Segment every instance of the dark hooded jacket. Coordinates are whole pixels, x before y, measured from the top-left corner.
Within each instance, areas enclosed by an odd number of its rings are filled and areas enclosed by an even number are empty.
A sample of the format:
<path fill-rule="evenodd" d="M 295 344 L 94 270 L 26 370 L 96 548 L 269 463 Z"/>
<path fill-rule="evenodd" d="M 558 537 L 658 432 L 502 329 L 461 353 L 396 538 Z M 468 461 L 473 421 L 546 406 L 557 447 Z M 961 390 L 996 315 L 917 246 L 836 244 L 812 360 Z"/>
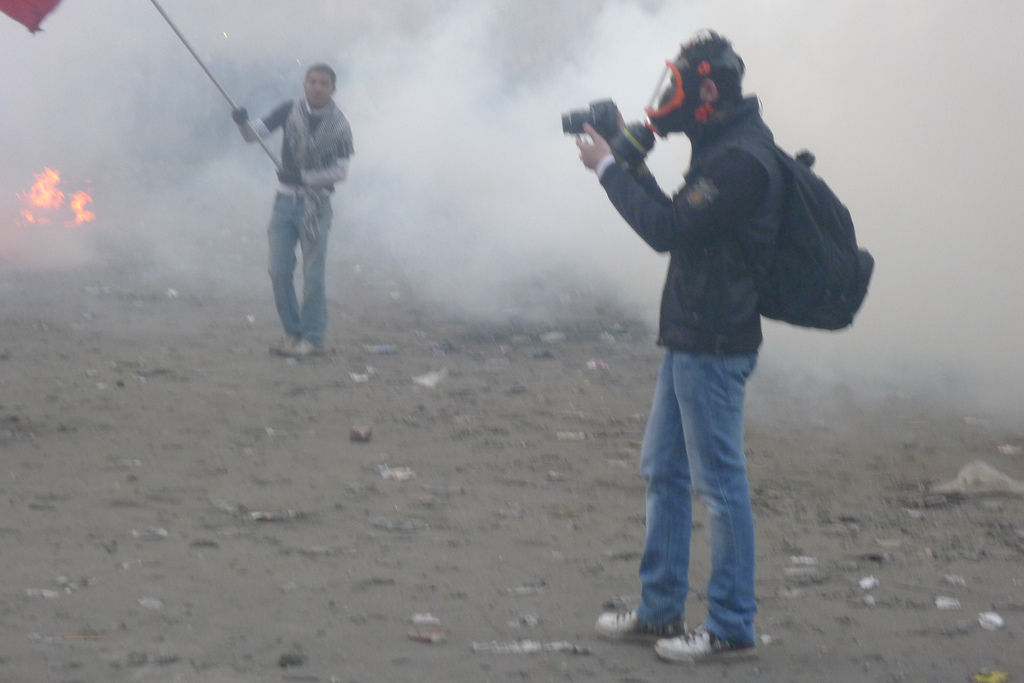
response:
<path fill-rule="evenodd" d="M 658 343 L 670 349 L 692 353 L 735 354 L 758 351 L 762 338 L 758 301 L 751 269 L 766 269 L 776 240 L 784 180 L 775 158 L 773 136 L 761 118 L 756 98 L 747 98 L 726 110 L 722 116 L 706 123 L 691 137 L 692 155 L 684 186 L 671 198 L 665 195 L 647 171 L 631 172 L 616 163 L 605 170 L 600 180 L 615 207 L 631 227 L 655 250 L 671 254 L 661 305 Z"/>

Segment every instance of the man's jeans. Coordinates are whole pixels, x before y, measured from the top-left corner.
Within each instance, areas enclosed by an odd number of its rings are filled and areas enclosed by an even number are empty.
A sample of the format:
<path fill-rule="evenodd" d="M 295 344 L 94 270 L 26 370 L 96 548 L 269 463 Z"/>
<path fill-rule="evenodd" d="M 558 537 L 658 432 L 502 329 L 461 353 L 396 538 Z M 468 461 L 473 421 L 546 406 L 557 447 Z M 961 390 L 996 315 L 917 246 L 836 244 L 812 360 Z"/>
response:
<path fill-rule="evenodd" d="M 277 311 L 286 334 L 303 339 L 316 346 L 323 345 L 327 322 L 327 306 L 325 290 L 325 268 L 329 230 L 332 217 L 332 209 L 328 200 L 324 204 L 319 217 L 319 238 L 311 243 L 302 227 L 305 198 L 278 194 L 275 199 L 271 221 L 268 228 L 269 248 L 269 269 Z M 303 296 L 300 310 L 295 288 L 296 244 L 302 248 Z"/>
<path fill-rule="evenodd" d="M 646 504 L 647 534 L 639 575 L 642 587 L 638 617 L 658 626 L 684 614 L 687 594 L 692 517 L 690 484 L 709 509 L 712 568 L 708 589 L 708 631 L 729 641 L 745 643 L 754 641 L 753 619 L 756 612 L 754 589 L 754 527 L 743 449 L 743 417 L 746 380 L 754 369 L 758 354 L 729 355 L 691 354 L 667 350 L 661 365 L 641 454 L 641 472 L 647 484 Z"/>

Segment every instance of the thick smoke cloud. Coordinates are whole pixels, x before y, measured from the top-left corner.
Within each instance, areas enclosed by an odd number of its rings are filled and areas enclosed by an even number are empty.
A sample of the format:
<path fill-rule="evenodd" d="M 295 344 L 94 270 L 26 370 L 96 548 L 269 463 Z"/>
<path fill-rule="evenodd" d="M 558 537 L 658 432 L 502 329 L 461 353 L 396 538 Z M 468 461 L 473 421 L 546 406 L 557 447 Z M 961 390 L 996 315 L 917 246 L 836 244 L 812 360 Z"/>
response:
<path fill-rule="evenodd" d="M 665 265 L 620 220 L 558 126 L 561 112 L 610 95 L 629 118 L 639 116 L 662 64 L 694 30 L 712 26 L 731 38 L 747 64 L 746 90 L 760 96 L 766 118 L 784 149 L 812 148 L 821 173 L 852 209 L 861 241 L 879 261 L 869 299 L 851 331 L 826 335 L 768 324 L 762 362 L 763 373 L 902 391 L 926 390 L 968 410 L 985 410 L 1020 419 L 1024 366 L 1024 320 L 1019 312 L 1024 286 L 1024 243 L 1018 235 L 1024 203 L 1015 183 L 1022 174 L 1023 134 L 1015 118 L 1024 108 L 1024 77 L 1013 31 L 1024 19 L 1024 5 L 933 0 L 845 2 L 672 2 L 612 0 L 382 0 L 376 3 L 163 0 L 162 4 L 235 100 L 257 115 L 297 93 L 305 66 L 321 59 L 336 64 L 339 75 L 337 100 L 353 123 L 357 150 L 350 179 L 337 194 L 335 255 L 381 254 L 399 264 L 421 292 L 463 314 L 501 320 L 513 315 L 545 317 L 551 310 L 526 310 L 518 295 L 527 283 L 564 277 L 606 291 L 653 324 Z M 194 271 L 220 276 L 224 287 L 264 282 L 261 244 L 274 180 L 270 163 L 258 148 L 243 146 L 227 114 L 228 106 L 148 1 L 65 0 L 37 36 L 0 17 L 0 118 L 4 125 L 0 179 L 0 251 L 7 267 L 57 267 L 129 253 L 159 274 Z M 98 219 L 84 231 L 28 231 L 15 223 L 22 193 L 44 165 L 61 169 L 69 183 L 91 183 Z M 660 141 L 650 164 L 665 189 L 675 188 L 688 160 L 686 142 Z"/>

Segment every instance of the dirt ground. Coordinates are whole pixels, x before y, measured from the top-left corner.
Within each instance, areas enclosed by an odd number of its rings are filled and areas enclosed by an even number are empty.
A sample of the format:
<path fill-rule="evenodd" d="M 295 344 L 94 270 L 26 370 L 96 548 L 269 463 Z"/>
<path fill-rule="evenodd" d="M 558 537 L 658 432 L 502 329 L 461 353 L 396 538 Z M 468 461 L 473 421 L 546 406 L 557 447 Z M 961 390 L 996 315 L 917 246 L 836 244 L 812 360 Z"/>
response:
<path fill-rule="evenodd" d="M 761 367 L 748 387 L 747 453 L 757 526 L 758 660 L 693 667 L 660 663 L 649 647 L 601 642 L 592 630 L 599 611 L 636 603 L 638 559 L 644 533 L 644 489 L 636 461 L 659 355 L 651 330 L 587 290 L 550 285 L 532 293 L 557 303 L 561 314 L 549 323 L 465 321 L 417 298 L 416 287 L 383 260 L 338 250 L 330 268 L 331 354 L 297 363 L 267 353 L 279 333 L 261 263 L 263 242 L 252 241 L 253 286 L 241 290 L 203 279 L 152 277 L 138 264 L 114 258 L 77 267 L 39 271 L 0 264 L 0 573 L 0 682 L 132 681 L 150 683 L 552 681 L 647 683 L 670 680 L 964 682 L 987 668 L 1024 680 L 1024 497 L 935 496 L 928 488 L 976 459 L 1024 480 L 1024 424 L 1006 425 L 889 387 L 870 392 L 789 382 L 776 369 Z M 704 509 L 697 506 L 688 615 L 691 625 L 703 619 L 708 557 Z M 982 628 L 978 614 L 992 610 L 1006 622 L 1000 631 Z M 541 644 L 538 652 L 495 652 L 523 640 Z M 352 429 L 371 426 L 369 441 L 352 440 Z M 939 609 L 939 597 L 956 598 L 960 609 Z"/>

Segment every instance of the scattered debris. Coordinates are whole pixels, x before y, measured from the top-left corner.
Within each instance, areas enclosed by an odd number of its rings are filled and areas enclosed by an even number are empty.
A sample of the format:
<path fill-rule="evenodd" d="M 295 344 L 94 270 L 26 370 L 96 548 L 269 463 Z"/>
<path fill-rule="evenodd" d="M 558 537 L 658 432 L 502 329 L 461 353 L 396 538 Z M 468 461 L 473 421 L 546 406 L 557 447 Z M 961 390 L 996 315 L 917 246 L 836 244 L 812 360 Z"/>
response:
<path fill-rule="evenodd" d="M 364 352 L 379 355 L 389 355 L 397 353 L 398 350 L 397 346 L 389 344 L 380 344 L 376 345 L 365 345 L 362 347 Z"/>
<path fill-rule="evenodd" d="M 962 576 L 950 574 L 946 574 L 948 575 L 944 575 L 944 579 L 949 583 L 956 586 L 965 587 L 967 586 L 966 580 Z"/>
<path fill-rule="evenodd" d="M 476 642 L 471 643 L 473 652 L 479 654 L 532 654 L 542 652 L 564 652 L 585 655 L 591 654 L 589 648 L 562 641 L 544 643 L 528 640 L 506 642 L 493 641 L 484 643 Z"/>
<path fill-rule="evenodd" d="M 407 518 L 381 517 L 370 517 L 369 522 L 374 526 L 391 531 L 409 532 L 422 530 L 428 528 L 427 524 L 421 521 Z"/>
<path fill-rule="evenodd" d="M 1010 679 L 1009 674 L 1005 673 L 1005 672 L 983 669 L 971 679 L 973 683 L 1007 683 Z"/>
<path fill-rule="evenodd" d="M 382 478 L 386 480 L 405 481 L 416 477 L 415 471 L 407 467 L 390 467 L 383 464 L 378 466 Z"/>
<path fill-rule="evenodd" d="M 533 596 L 545 594 L 546 586 L 545 582 L 541 582 L 533 585 L 527 585 L 506 589 L 506 594 L 515 597 Z"/>
<path fill-rule="evenodd" d="M 959 600 L 956 598 L 945 596 L 938 596 L 935 600 L 936 607 L 941 610 L 959 610 L 961 607 Z"/>
<path fill-rule="evenodd" d="M 998 613 L 989 611 L 991 612 L 983 612 L 979 614 L 979 623 L 983 629 L 991 631 L 996 631 L 1001 629 L 1005 626 L 1005 622 Z"/>
<path fill-rule="evenodd" d="M 580 432 L 560 431 L 555 434 L 558 441 L 579 441 L 586 440 L 586 432 Z"/>
<path fill-rule="evenodd" d="M 930 489 L 933 493 L 956 494 L 965 496 L 976 495 L 990 495 L 1007 494 L 1024 496 L 1024 483 L 1016 480 L 1006 475 L 985 462 L 979 460 L 968 464 L 962 468 L 954 479 L 934 485 Z"/>
<path fill-rule="evenodd" d="M 55 599 L 61 595 L 58 591 L 47 589 L 33 588 L 25 589 L 25 594 L 29 597 L 41 597 L 50 600 Z"/>
<path fill-rule="evenodd" d="M 440 626 L 432 626 L 434 627 L 418 628 L 410 630 L 407 635 L 412 640 L 432 644 L 443 643 L 446 639 L 446 634 L 444 628 Z"/>
<path fill-rule="evenodd" d="M 873 576 L 868 576 L 860 579 L 858 583 L 861 589 L 866 590 L 870 590 L 877 587 L 880 584 L 877 578 Z"/>
<path fill-rule="evenodd" d="M 152 664 L 159 666 L 166 666 L 180 662 L 180 656 L 173 654 L 163 654 L 151 655 L 145 652 L 133 651 L 127 655 L 126 662 L 128 666 L 137 667 Z"/>
<path fill-rule="evenodd" d="M 1024 446 L 1008 444 L 998 445 L 996 450 L 1003 455 L 1024 455 Z"/>
<path fill-rule="evenodd" d="M 565 341 L 566 337 L 565 333 L 557 332 L 548 332 L 540 335 L 540 340 L 545 343 L 551 344 L 558 343 Z"/>
<path fill-rule="evenodd" d="M 449 497 L 457 495 L 464 495 L 466 491 L 465 487 L 459 486 L 442 486 L 426 484 L 422 487 L 424 491 L 436 496 Z"/>
<path fill-rule="evenodd" d="M 350 428 L 350 441 L 357 442 L 369 442 L 372 437 L 372 427 L 368 425 L 357 425 Z"/>
<path fill-rule="evenodd" d="M 138 600 L 139 605 L 145 609 L 157 611 L 163 609 L 165 605 L 163 600 L 153 597 L 143 597 Z"/>
<path fill-rule="evenodd" d="M 608 365 L 604 361 L 596 359 L 592 359 L 586 362 L 586 367 L 591 370 L 608 370 Z"/>
<path fill-rule="evenodd" d="M 433 371 L 413 378 L 413 382 L 421 386 L 432 389 L 436 388 L 448 375 L 448 371 L 447 366 L 438 371 Z"/>
<path fill-rule="evenodd" d="M 278 512 L 254 511 L 248 513 L 251 520 L 256 521 L 271 522 L 295 520 L 305 516 L 301 513 L 290 509 Z"/>
<path fill-rule="evenodd" d="M 442 626 L 440 620 L 429 613 L 415 613 L 411 619 L 412 623 L 418 627 L 407 632 L 409 639 L 419 642 L 434 644 L 440 643 L 446 641 L 446 634 L 445 630 Z"/>
<path fill-rule="evenodd" d="M 306 655 L 300 651 L 292 651 L 294 652 L 282 653 L 280 656 L 278 662 L 279 667 L 283 668 L 298 667 L 303 665 L 307 659 Z"/>
<path fill-rule="evenodd" d="M 541 622 L 540 618 L 534 614 L 520 614 L 517 619 L 508 621 L 507 623 L 509 627 L 514 629 L 533 628 L 537 627 Z"/>
<path fill-rule="evenodd" d="M 169 537 L 169 533 L 165 528 L 149 527 L 142 531 L 132 530 L 131 533 L 132 537 L 139 540 L 148 540 L 152 541 L 159 540 L 164 540 Z"/>
<path fill-rule="evenodd" d="M 421 626 L 441 626 L 441 620 L 429 613 L 414 613 L 411 620 L 414 625 Z"/>

